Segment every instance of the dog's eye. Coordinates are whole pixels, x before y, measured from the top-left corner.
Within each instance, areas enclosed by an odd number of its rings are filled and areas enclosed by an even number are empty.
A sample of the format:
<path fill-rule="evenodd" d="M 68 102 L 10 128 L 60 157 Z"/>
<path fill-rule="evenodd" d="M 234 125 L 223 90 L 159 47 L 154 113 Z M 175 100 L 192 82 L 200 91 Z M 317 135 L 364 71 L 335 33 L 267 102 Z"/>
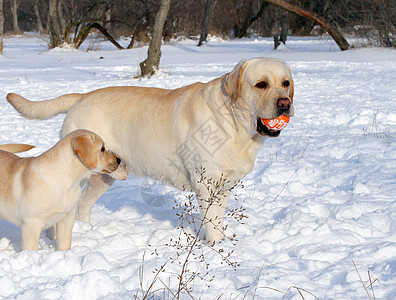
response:
<path fill-rule="evenodd" d="M 105 152 L 105 147 L 103 145 L 101 148 L 101 152 Z"/>
<path fill-rule="evenodd" d="M 287 80 L 283 82 L 283 86 L 285 87 L 289 87 L 290 86 L 290 82 Z"/>
<path fill-rule="evenodd" d="M 266 89 L 268 87 L 268 83 L 265 81 L 261 81 L 259 82 L 254 86 L 257 88 L 262 89 Z"/>

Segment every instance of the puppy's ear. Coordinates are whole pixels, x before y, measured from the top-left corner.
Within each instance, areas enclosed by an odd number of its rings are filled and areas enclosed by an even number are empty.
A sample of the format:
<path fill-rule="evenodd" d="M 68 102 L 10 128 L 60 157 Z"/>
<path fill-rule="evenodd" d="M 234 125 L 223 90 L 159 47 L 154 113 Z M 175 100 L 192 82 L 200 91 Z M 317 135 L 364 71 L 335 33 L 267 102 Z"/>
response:
<path fill-rule="evenodd" d="M 234 68 L 229 74 L 227 74 L 224 80 L 224 88 L 227 93 L 234 101 L 238 98 L 240 90 L 241 84 L 241 79 L 242 75 L 247 63 L 246 60 L 241 60 Z"/>
<path fill-rule="evenodd" d="M 95 145 L 94 140 L 94 136 L 88 133 L 84 133 L 77 135 L 72 141 L 72 148 L 75 154 L 79 157 L 82 162 L 87 168 L 92 169 L 96 168 L 98 161 L 98 159 L 96 151 L 94 145 Z"/>

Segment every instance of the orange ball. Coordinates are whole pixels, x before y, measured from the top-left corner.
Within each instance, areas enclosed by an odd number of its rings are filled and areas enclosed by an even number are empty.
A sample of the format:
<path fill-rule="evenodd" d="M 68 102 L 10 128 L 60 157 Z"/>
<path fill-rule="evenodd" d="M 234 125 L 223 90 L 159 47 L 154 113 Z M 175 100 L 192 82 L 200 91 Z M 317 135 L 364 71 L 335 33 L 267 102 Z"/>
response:
<path fill-rule="evenodd" d="M 277 118 L 273 119 L 267 119 L 261 118 L 261 120 L 266 127 L 270 130 L 273 131 L 278 131 L 284 129 L 288 124 L 290 118 L 289 117 L 285 115 L 282 115 Z"/>

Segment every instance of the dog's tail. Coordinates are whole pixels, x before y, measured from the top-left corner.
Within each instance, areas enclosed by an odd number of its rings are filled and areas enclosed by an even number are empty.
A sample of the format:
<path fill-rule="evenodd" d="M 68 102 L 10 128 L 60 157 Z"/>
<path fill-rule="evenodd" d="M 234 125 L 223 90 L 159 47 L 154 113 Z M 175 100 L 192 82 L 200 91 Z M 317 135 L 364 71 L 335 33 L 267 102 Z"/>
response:
<path fill-rule="evenodd" d="M 63 95 L 59 97 L 52 99 L 40 101 L 31 101 L 19 95 L 11 93 L 6 96 L 8 102 L 24 117 L 28 119 L 48 119 L 60 113 L 67 113 L 76 103 L 80 102 L 80 100 L 84 94 L 75 93 Z"/>
<path fill-rule="evenodd" d="M 33 148 L 35 148 L 36 147 L 31 145 L 25 144 L 2 144 L 4 145 L 0 145 L 0 150 L 2 150 L 7 152 L 14 153 L 24 152 L 29 150 Z"/>

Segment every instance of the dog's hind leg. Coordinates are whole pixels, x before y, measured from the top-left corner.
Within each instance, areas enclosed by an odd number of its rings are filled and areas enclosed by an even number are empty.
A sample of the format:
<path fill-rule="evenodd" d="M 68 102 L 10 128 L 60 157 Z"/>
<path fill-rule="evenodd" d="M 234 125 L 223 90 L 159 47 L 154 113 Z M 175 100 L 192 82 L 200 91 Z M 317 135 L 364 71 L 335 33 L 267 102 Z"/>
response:
<path fill-rule="evenodd" d="M 93 174 L 90 178 L 82 193 L 81 200 L 80 198 L 78 209 L 78 214 L 77 218 L 83 222 L 90 223 L 90 214 L 93 206 L 99 197 L 107 191 L 111 186 L 114 182 L 116 180 L 107 175 L 103 174 Z"/>

